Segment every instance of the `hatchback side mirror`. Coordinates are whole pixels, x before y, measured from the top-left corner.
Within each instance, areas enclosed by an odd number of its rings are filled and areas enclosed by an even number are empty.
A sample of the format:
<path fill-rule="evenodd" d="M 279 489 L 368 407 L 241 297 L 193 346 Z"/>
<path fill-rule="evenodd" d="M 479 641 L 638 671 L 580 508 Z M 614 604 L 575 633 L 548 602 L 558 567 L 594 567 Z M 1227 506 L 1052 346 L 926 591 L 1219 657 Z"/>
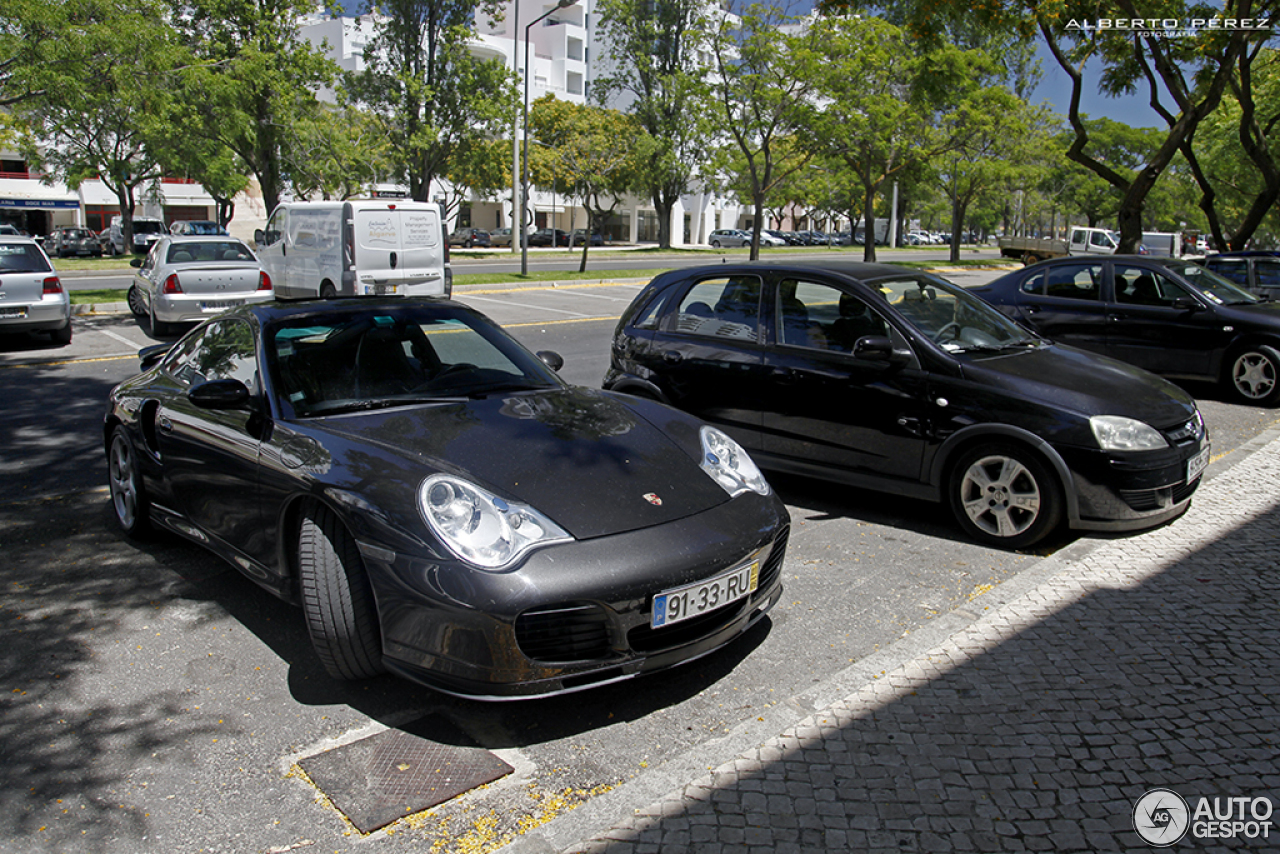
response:
<path fill-rule="evenodd" d="M 198 384 L 189 390 L 188 397 L 191 402 L 202 409 L 220 410 L 252 409 L 252 394 L 242 381 L 235 379 L 219 379 Z"/>
<path fill-rule="evenodd" d="M 1192 311 L 1199 311 L 1204 309 L 1203 305 L 1197 301 L 1189 297 L 1177 297 L 1171 302 L 1174 308 Z"/>

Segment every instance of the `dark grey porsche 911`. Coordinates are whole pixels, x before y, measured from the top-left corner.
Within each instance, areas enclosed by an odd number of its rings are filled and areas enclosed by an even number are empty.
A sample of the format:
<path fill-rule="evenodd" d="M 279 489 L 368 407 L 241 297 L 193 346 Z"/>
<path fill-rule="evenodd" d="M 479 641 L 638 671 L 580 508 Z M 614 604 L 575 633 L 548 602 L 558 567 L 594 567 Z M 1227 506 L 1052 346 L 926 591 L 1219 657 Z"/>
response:
<path fill-rule="evenodd" d="M 539 696 L 609 683 L 698 658 L 742 634 L 777 602 L 788 528 L 786 511 L 746 453 L 724 433 L 672 408 L 639 398 L 569 386 L 557 377 L 558 355 L 532 355 L 484 316 L 450 300 L 395 299 L 250 305 L 211 319 L 171 346 L 143 351 L 143 373 L 112 390 L 104 426 L 112 502 L 120 526 L 132 536 L 158 525 L 208 547 L 275 594 L 301 605 L 316 651 L 330 674 L 361 679 L 388 670 L 451 694 L 491 699 Z"/>

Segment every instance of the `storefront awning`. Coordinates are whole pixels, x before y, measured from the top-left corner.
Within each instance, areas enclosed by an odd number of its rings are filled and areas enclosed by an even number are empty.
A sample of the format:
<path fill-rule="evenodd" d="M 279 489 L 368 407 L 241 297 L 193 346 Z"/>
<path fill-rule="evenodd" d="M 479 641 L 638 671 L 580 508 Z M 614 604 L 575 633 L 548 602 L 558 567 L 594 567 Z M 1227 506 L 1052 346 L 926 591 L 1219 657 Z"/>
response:
<path fill-rule="evenodd" d="M 49 185 L 35 179 L 3 178 L 0 181 L 0 208 L 21 209 L 78 209 L 80 205 L 79 196 L 60 183 Z"/>

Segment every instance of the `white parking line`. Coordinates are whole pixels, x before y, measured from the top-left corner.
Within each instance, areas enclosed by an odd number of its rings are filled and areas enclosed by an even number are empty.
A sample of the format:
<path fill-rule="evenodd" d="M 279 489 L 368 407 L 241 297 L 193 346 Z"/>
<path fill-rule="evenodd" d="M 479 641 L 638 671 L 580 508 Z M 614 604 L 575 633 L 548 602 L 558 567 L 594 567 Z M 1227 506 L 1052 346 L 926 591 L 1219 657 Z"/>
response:
<path fill-rule="evenodd" d="M 125 337 L 106 329 L 94 329 L 94 331 L 109 337 L 124 344 L 135 348 L 135 351 L 142 349 L 147 344 L 139 344 Z"/>
<path fill-rule="evenodd" d="M 595 294 L 578 291 L 549 290 L 548 293 L 553 293 L 565 296 L 583 296 L 596 298 L 619 302 L 631 302 L 634 297 L 618 297 L 599 294 Z"/>
<path fill-rule="evenodd" d="M 527 304 L 506 300 L 461 294 L 457 297 L 464 302 L 468 302 L 473 300 L 480 301 L 492 302 L 507 306 L 521 307 L 544 311 L 550 311 L 583 318 L 589 317 L 590 315 L 559 309 L 552 308 L 544 306 Z"/>

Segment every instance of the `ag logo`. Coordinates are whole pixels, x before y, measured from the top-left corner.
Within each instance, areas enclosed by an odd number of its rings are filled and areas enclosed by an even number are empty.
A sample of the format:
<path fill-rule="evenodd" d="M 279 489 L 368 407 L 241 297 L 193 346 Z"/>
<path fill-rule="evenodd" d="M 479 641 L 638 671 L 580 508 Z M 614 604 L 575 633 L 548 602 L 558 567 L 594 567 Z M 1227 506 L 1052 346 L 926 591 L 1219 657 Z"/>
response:
<path fill-rule="evenodd" d="M 1134 829 L 1143 840 L 1154 847 L 1167 847 L 1178 843 L 1186 834 L 1190 824 L 1190 811 L 1186 802 L 1181 796 L 1169 789 L 1157 788 L 1147 792 L 1136 802 L 1132 817 Z"/>

